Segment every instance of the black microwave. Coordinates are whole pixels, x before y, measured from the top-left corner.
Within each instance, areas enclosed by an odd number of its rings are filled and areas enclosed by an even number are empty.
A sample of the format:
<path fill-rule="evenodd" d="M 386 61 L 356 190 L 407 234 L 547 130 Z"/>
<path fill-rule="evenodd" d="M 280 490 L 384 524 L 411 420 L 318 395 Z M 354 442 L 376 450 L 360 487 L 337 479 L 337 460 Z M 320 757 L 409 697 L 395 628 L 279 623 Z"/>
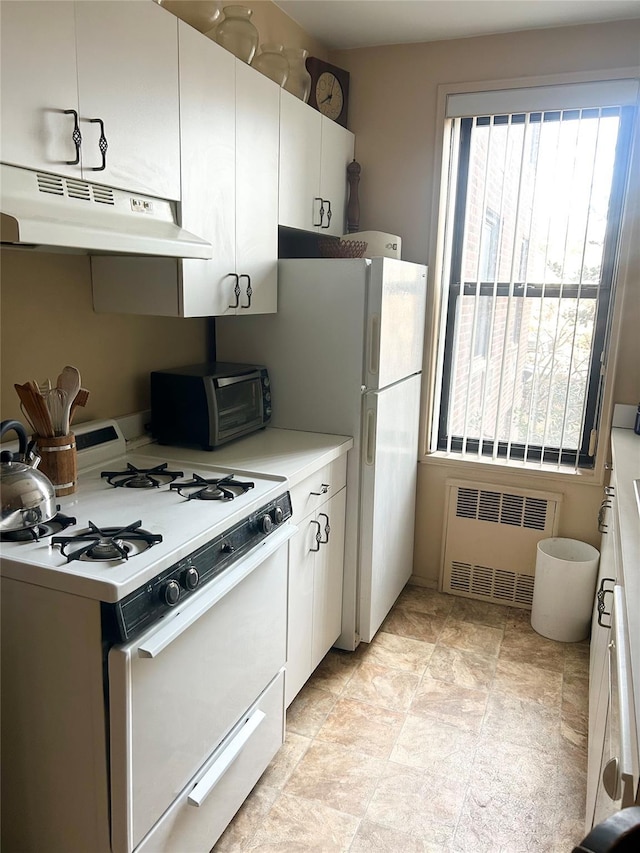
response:
<path fill-rule="evenodd" d="M 265 366 L 220 362 L 215 362 L 151 372 L 151 432 L 160 444 L 197 445 L 206 450 L 211 450 L 220 445 L 265 427 L 271 419 L 271 390 L 268 372 Z"/>

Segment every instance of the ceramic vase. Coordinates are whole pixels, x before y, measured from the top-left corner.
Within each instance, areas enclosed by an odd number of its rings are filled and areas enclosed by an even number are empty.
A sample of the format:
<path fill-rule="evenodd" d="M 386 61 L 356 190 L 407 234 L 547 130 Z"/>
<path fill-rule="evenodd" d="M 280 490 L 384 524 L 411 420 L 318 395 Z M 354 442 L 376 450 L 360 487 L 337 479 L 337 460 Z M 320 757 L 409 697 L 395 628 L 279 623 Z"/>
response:
<path fill-rule="evenodd" d="M 251 64 L 255 68 L 281 86 L 286 83 L 289 71 L 289 64 L 283 52 L 283 46 L 279 44 L 262 44 L 261 51 L 254 59 Z"/>
<path fill-rule="evenodd" d="M 215 40 L 223 47 L 228 50 L 241 60 L 250 64 L 255 54 L 259 38 L 257 29 L 251 21 L 252 10 L 244 6 L 232 5 L 223 8 L 224 17 L 215 30 Z"/>
<path fill-rule="evenodd" d="M 308 55 L 308 50 L 300 48 L 288 48 L 283 51 L 285 57 L 288 61 L 289 65 L 289 73 L 284 88 L 291 93 L 305 102 L 307 102 L 310 94 L 311 84 L 311 76 L 307 70 L 305 62 Z"/>

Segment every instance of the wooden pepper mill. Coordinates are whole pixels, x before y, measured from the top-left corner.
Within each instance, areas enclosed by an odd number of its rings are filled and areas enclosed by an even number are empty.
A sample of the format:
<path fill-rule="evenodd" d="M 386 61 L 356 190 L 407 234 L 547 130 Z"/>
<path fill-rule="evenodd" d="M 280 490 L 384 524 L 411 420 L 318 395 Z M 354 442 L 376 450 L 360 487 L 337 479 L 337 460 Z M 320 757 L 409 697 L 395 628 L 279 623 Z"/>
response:
<path fill-rule="evenodd" d="M 347 167 L 347 176 L 349 191 L 349 197 L 347 207 L 347 232 L 352 233 L 357 232 L 359 228 L 360 211 L 358 195 L 358 186 L 360 178 L 361 168 L 360 164 L 354 159 Z"/>

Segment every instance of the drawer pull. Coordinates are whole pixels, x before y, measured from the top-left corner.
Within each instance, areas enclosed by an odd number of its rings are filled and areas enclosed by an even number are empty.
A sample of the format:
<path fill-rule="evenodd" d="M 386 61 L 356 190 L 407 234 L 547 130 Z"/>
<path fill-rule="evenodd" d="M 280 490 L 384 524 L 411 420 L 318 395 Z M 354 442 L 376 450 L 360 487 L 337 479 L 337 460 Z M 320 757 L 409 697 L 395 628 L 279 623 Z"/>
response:
<path fill-rule="evenodd" d="M 317 525 L 318 528 L 316 532 L 314 537 L 317 547 L 311 547 L 309 551 L 315 552 L 319 551 L 322 543 L 321 527 L 320 523 L 316 520 L 312 520 L 311 523 Z"/>
<path fill-rule="evenodd" d="M 330 529 L 329 516 L 325 513 L 319 513 L 319 517 L 326 519 L 325 523 L 324 530 L 326 537 L 325 539 L 319 539 L 320 544 L 327 544 L 329 541 Z"/>
<path fill-rule="evenodd" d="M 607 593 L 613 593 L 613 587 L 610 589 L 605 589 L 605 583 L 609 582 L 615 585 L 615 579 L 611 578 L 603 578 L 601 582 L 600 587 L 597 592 L 597 604 L 598 616 L 597 621 L 599 626 L 606 628 L 611 628 L 611 623 L 605 624 L 602 620 L 602 616 L 611 616 L 611 611 L 606 611 L 606 607 L 604 599 Z"/>
<path fill-rule="evenodd" d="M 310 494 L 314 496 L 319 496 L 323 495 L 327 493 L 330 487 L 329 484 L 323 484 L 325 483 L 321 484 L 321 490 L 318 492 L 313 492 L 313 490 Z"/>
<path fill-rule="evenodd" d="M 206 799 L 223 777 L 228 769 L 240 754 L 257 729 L 266 718 L 266 714 L 261 709 L 256 709 L 229 745 L 224 749 L 219 757 L 196 785 L 188 796 L 188 804 L 198 807 L 202 805 Z"/>

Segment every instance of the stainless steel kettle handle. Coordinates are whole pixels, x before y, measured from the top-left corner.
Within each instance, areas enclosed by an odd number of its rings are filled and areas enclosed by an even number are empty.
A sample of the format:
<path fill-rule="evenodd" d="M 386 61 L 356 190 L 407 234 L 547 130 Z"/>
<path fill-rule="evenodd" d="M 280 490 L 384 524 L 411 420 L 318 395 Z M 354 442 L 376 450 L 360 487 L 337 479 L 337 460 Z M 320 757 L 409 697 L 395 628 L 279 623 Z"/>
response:
<path fill-rule="evenodd" d="M 25 458 L 27 454 L 27 436 L 25 428 L 22 423 L 16 420 L 8 419 L 0 423 L 0 440 L 6 432 L 13 430 L 17 433 L 19 442 L 19 454 L 21 459 Z M 2 451 L 2 462 L 11 461 L 13 458 L 13 454 L 11 454 L 11 459 L 5 458 L 5 454 L 9 454 L 9 451 Z"/>

